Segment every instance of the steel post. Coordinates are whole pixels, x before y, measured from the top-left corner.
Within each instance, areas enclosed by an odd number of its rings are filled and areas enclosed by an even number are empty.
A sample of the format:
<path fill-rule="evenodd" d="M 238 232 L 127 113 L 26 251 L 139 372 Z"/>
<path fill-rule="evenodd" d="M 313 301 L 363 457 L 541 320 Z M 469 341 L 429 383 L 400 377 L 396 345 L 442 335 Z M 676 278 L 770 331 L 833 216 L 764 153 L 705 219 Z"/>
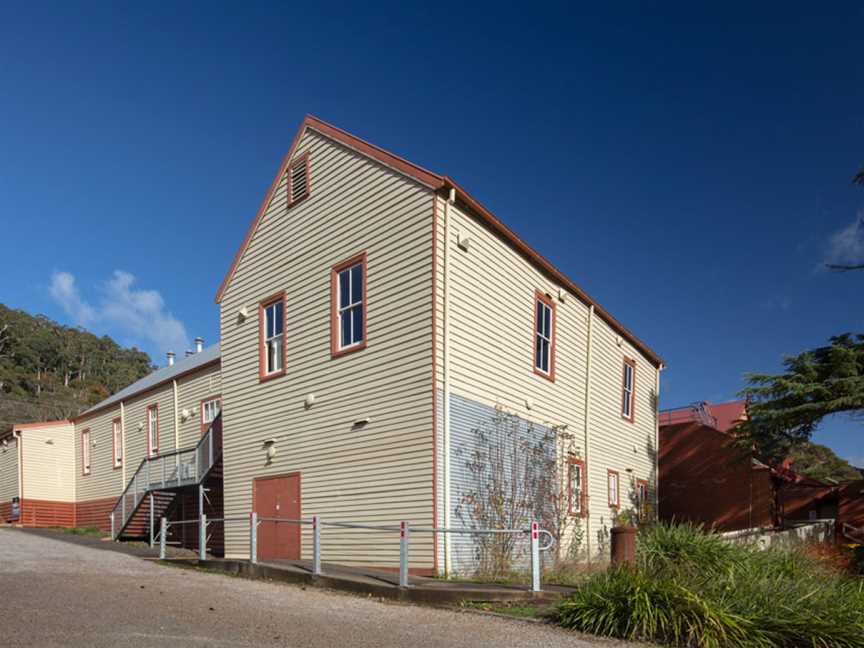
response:
<path fill-rule="evenodd" d="M 406 588 L 410 586 L 408 571 L 409 554 L 410 532 L 410 523 L 403 520 L 400 524 L 400 558 L 399 587 Z"/>
<path fill-rule="evenodd" d="M 207 529 L 207 515 L 201 514 L 199 522 L 199 560 L 203 561 L 206 560 Z"/>
<path fill-rule="evenodd" d="M 532 522 L 530 531 L 531 553 L 531 563 L 532 581 L 531 592 L 541 592 L 540 565 L 539 538 L 539 526 L 537 522 Z"/>
<path fill-rule="evenodd" d="M 154 500 L 154 496 L 151 490 L 149 497 L 149 541 L 150 547 L 154 546 L 155 521 Z"/>
<path fill-rule="evenodd" d="M 160 521 L 160 555 L 159 553 L 160 560 L 164 560 L 166 556 L 166 547 L 167 525 L 167 519 L 163 516 Z"/>
<path fill-rule="evenodd" d="M 111 540 L 113 541 L 116 539 L 115 534 L 115 514 L 112 510 L 112 513 L 110 514 L 111 534 Z"/>
<path fill-rule="evenodd" d="M 312 517 L 313 534 L 313 575 L 318 576 L 321 574 L 321 540 L 320 536 L 321 528 L 321 522 L 316 515 Z"/>
<path fill-rule="evenodd" d="M 257 563 L 257 539 L 258 517 L 257 512 L 253 511 L 250 516 L 250 561 L 253 565 Z"/>

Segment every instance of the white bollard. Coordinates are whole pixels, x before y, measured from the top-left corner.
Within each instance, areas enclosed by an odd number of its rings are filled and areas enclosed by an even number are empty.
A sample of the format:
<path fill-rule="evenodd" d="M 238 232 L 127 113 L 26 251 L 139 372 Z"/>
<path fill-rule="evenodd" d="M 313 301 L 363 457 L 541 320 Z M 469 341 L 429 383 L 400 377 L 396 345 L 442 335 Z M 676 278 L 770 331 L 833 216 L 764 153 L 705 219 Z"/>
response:
<path fill-rule="evenodd" d="M 165 560 L 166 556 L 166 547 L 167 525 L 167 520 L 165 517 L 161 517 L 160 522 L 160 552 L 159 556 L 160 560 Z"/>
<path fill-rule="evenodd" d="M 110 514 L 111 534 L 111 540 L 114 541 L 116 540 L 115 529 L 115 514 L 112 510 L 112 513 Z"/>
<path fill-rule="evenodd" d="M 410 523 L 403 520 L 400 524 L 400 561 L 399 586 L 403 588 L 410 587 L 408 570 L 409 554 L 410 532 Z"/>
<path fill-rule="evenodd" d="M 258 519 L 257 512 L 253 511 L 250 516 L 250 561 L 253 565 L 257 563 L 257 537 Z"/>
<path fill-rule="evenodd" d="M 539 526 L 537 522 L 532 522 L 530 534 L 531 550 L 532 592 L 541 592 L 540 571 L 539 538 Z"/>
<path fill-rule="evenodd" d="M 313 534 L 313 575 L 317 576 L 321 575 L 321 540 L 320 536 L 321 526 L 321 522 L 316 515 L 312 517 Z"/>

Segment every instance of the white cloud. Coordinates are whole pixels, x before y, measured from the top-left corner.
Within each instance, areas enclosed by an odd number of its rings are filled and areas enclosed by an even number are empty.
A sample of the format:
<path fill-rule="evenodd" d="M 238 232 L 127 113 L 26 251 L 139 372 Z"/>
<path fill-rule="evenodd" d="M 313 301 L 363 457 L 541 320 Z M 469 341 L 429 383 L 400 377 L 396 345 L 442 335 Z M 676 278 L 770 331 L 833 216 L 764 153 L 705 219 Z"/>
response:
<path fill-rule="evenodd" d="M 859 213 L 853 222 L 844 228 L 834 233 L 830 238 L 826 263 L 834 265 L 851 265 L 864 263 L 864 213 Z"/>
<path fill-rule="evenodd" d="M 121 336 L 132 344 L 154 350 L 159 356 L 166 351 L 172 350 L 178 353 L 189 347 L 185 326 L 167 310 L 164 300 L 159 291 L 135 288 L 135 276 L 127 272 L 116 270 L 110 279 L 99 285 L 100 296 L 98 305 L 92 305 L 82 298 L 74 276 L 67 272 L 56 272 L 52 274 L 49 290 L 50 295 L 78 325 L 90 328 L 100 328 L 115 336 Z"/>

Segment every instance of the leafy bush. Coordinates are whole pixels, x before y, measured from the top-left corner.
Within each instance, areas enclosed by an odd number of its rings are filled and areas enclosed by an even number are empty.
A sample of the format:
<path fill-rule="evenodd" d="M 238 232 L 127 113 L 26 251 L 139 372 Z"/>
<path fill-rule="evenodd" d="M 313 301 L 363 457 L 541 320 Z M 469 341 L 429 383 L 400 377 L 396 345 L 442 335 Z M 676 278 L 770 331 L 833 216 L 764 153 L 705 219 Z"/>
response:
<path fill-rule="evenodd" d="M 864 646 L 864 580 L 845 576 L 825 567 L 820 560 L 802 550 L 759 550 L 746 546 L 730 544 L 693 526 L 657 525 L 641 534 L 636 566 L 612 567 L 608 572 L 590 578 L 558 606 L 557 621 L 565 627 L 600 635 L 635 640 L 650 640 L 678 646 L 698 646 L 707 648 L 746 647 L 763 648 L 803 646 L 849 648 Z"/>

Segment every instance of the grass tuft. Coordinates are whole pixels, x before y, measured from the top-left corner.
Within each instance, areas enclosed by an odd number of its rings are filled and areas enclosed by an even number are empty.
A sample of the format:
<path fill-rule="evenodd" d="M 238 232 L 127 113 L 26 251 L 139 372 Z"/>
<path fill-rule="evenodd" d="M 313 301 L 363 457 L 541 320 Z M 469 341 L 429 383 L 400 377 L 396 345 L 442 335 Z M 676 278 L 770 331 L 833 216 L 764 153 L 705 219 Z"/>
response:
<path fill-rule="evenodd" d="M 657 525 L 641 533 L 635 566 L 614 567 L 587 580 L 558 606 L 554 618 L 565 628 L 621 639 L 654 641 L 675 646 L 697 646 L 705 648 L 784 648 L 796 646 L 850 648 L 864 647 L 864 579 L 842 575 L 805 550 L 763 550 L 727 543 L 697 527 L 684 525 Z"/>

